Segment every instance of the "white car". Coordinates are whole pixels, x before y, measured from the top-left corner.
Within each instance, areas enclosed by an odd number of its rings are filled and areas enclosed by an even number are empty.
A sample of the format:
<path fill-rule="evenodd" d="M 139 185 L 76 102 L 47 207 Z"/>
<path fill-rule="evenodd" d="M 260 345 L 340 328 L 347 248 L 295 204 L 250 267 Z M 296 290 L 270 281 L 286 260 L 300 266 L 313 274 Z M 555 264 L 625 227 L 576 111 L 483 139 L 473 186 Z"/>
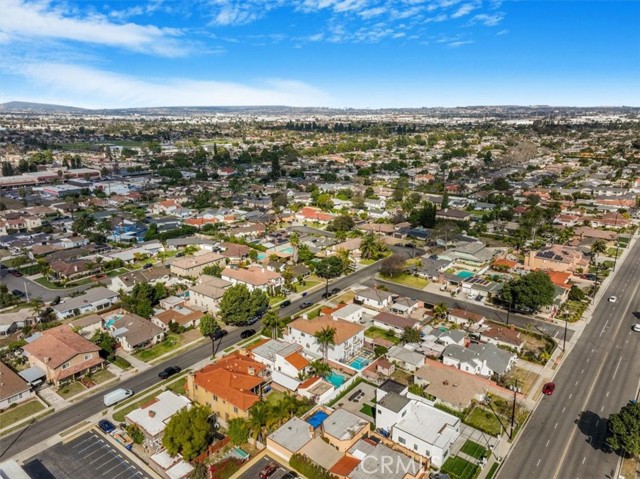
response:
<path fill-rule="evenodd" d="M 640 332 L 640 324 L 635 324 L 632 326 L 632 330 L 636 332 Z"/>
<path fill-rule="evenodd" d="M 617 297 L 615 296 L 610 296 L 608 300 L 611 303 L 615 303 L 617 301 Z"/>

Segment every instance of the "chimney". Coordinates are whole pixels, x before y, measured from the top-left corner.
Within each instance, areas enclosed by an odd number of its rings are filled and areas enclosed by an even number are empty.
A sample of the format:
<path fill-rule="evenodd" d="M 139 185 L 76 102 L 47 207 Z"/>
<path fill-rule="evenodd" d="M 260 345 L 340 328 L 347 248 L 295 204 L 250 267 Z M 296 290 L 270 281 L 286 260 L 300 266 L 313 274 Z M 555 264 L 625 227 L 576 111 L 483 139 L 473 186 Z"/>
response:
<path fill-rule="evenodd" d="M 154 418 L 156 414 L 155 411 L 151 410 L 150 411 L 149 409 L 148 414 L 150 418 Z"/>
<path fill-rule="evenodd" d="M 74 265 L 74 272 L 78 272 L 78 266 L 76 265 Z"/>
<path fill-rule="evenodd" d="M 249 367 L 248 369 L 248 373 L 250 376 L 254 376 L 255 374 L 255 368 L 253 367 Z"/>

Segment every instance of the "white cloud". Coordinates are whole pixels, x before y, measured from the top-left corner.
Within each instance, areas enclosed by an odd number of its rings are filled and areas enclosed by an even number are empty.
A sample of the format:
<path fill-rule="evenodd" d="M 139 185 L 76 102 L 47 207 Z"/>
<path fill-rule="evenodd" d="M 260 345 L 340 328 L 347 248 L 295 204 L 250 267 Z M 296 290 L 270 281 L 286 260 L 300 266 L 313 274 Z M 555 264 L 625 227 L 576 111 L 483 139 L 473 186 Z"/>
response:
<path fill-rule="evenodd" d="M 258 85 L 250 85 L 228 82 L 174 78 L 160 80 L 146 80 L 78 65 L 59 63 L 32 63 L 13 66 L 11 72 L 24 78 L 40 91 L 47 91 L 50 99 L 74 105 L 93 108 L 112 107 L 181 106 L 283 105 L 296 106 L 315 106 L 332 104 L 331 98 L 322 91 L 303 82 L 283 79 L 265 79 Z"/>
<path fill-rule="evenodd" d="M 471 23 L 480 23 L 486 26 L 490 27 L 497 26 L 501 22 L 504 17 L 503 13 L 490 14 L 486 14 L 477 14 L 472 18 Z"/>
<path fill-rule="evenodd" d="M 374 7 L 376 8 L 372 8 L 360 11 L 358 14 L 361 18 L 366 19 L 381 15 L 387 12 L 387 8 L 385 7 Z"/>
<path fill-rule="evenodd" d="M 478 3 L 466 3 L 462 5 L 452 14 L 451 13 L 451 18 L 460 18 L 467 15 L 478 8 L 480 8 L 479 7 Z"/>
<path fill-rule="evenodd" d="M 461 40 L 457 41 L 454 41 L 448 44 L 449 47 L 456 48 L 466 45 L 476 43 L 472 40 Z"/>
<path fill-rule="evenodd" d="M 0 36 L 7 42 L 14 42 L 33 38 L 67 40 L 112 46 L 137 51 L 172 57 L 184 55 L 188 49 L 176 38 L 182 35 L 181 30 L 131 23 L 119 24 L 102 15 L 86 15 L 82 17 L 65 15 L 59 10 L 52 7 L 48 1 L 33 3 L 22 0 L 3 0 L 0 15 Z"/>

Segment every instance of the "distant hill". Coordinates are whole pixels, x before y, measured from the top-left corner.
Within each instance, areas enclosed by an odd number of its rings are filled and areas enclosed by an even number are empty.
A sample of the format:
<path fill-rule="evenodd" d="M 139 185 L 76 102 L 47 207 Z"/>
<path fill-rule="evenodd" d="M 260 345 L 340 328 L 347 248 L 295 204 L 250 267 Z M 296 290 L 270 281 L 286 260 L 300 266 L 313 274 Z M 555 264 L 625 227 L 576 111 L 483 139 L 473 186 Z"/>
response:
<path fill-rule="evenodd" d="M 9 102 L 0 104 L 0 111 L 7 112 L 37 112 L 60 113 L 75 113 L 86 112 L 90 110 L 69 106 L 51 104 L 16 101 Z"/>

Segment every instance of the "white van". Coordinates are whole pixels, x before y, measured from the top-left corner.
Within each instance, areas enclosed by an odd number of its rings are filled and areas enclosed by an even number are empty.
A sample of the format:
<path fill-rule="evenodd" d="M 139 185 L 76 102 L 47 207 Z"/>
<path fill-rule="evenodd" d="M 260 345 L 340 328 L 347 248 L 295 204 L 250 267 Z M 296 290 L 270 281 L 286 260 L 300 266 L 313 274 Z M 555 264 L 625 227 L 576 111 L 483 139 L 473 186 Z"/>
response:
<path fill-rule="evenodd" d="M 133 395 L 133 391 L 129 389 L 120 388 L 107 393 L 103 398 L 105 406 L 109 407 L 110 406 L 115 404 Z"/>

